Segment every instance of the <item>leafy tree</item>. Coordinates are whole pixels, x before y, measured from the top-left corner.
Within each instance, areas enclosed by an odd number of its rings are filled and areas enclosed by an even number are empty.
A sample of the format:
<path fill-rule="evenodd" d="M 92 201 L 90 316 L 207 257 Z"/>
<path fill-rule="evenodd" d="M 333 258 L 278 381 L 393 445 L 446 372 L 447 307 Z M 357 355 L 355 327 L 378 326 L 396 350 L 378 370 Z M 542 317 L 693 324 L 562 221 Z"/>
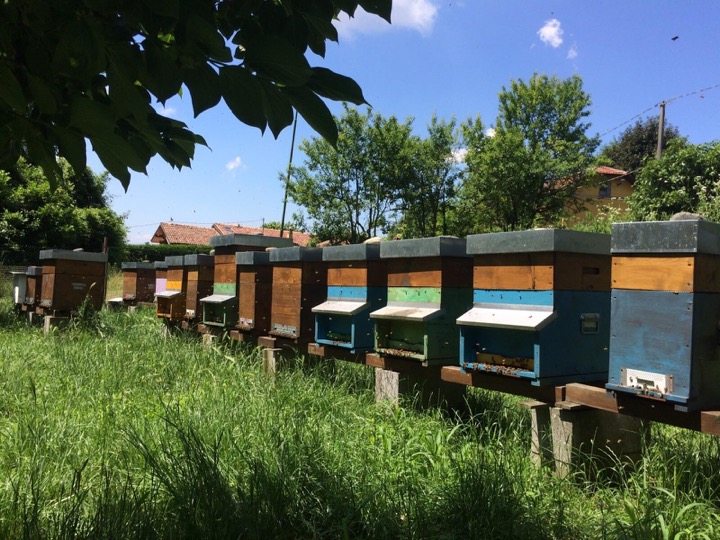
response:
<path fill-rule="evenodd" d="M 629 127 L 616 139 L 603 148 L 600 154 L 600 158 L 607 158 L 613 166 L 628 171 L 638 171 L 648 158 L 654 158 L 657 148 L 659 121 L 659 117 L 655 116 L 640 120 L 633 125 Z M 679 137 L 678 128 L 666 122 L 664 129 L 664 150 L 672 139 Z"/>
<path fill-rule="evenodd" d="M 438 119 L 434 114 L 428 127 L 428 138 L 413 137 L 408 140 L 408 146 L 405 151 L 407 159 L 403 163 L 404 175 L 399 175 L 401 182 L 395 189 L 395 197 L 400 203 L 398 210 L 400 214 L 397 230 L 400 235 L 406 238 L 434 236 L 438 234 L 451 234 L 452 230 L 449 215 L 454 207 L 456 184 L 460 177 L 460 172 L 456 153 L 459 149 L 459 136 L 455 118 L 448 122 Z"/>
<path fill-rule="evenodd" d="M 388 227 L 388 214 L 393 203 L 391 199 L 392 189 L 400 183 L 405 176 L 407 142 L 410 137 L 412 120 L 401 123 L 394 117 L 386 118 L 371 112 L 364 114 L 346 105 L 342 116 L 337 121 L 339 133 L 336 151 L 326 140 L 316 138 L 302 143 L 300 148 L 306 155 L 305 165 L 293 170 L 289 193 L 292 200 L 303 208 L 311 222 L 308 227 L 305 215 L 295 216 L 296 221 L 306 230 L 310 230 L 322 241 L 359 243 Z"/>
<path fill-rule="evenodd" d="M 466 162 L 467 175 L 461 194 L 461 206 L 470 212 L 469 222 L 464 225 L 475 230 L 511 230 L 526 229 L 538 224 L 550 224 L 563 213 L 576 190 L 585 182 L 585 172 L 590 164 L 599 141 L 586 135 L 590 124 L 584 121 L 589 115 L 590 97 L 582 88 L 582 80 L 577 75 L 564 80 L 536 74 L 527 83 L 521 80 L 512 81 L 509 89 L 503 88 L 499 95 L 499 112 L 493 137 L 483 136 L 484 127 L 479 119 L 464 123 L 463 132 L 467 148 Z"/>
<path fill-rule="evenodd" d="M 358 6 L 390 21 L 391 0 L 170 0 L 156 1 L 136 0 L 93 2 L 85 0 L 5 0 L 0 7 L 0 169 L 10 169 L 21 155 L 42 168 L 51 180 L 63 176 L 55 156 L 63 156 L 78 173 L 85 169 L 88 140 L 108 171 L 128 188 L 130 169 L 144 173 L 151 157 L 157 154 L 174 167 L 189 166 L 197 144 L 205 144 L 203 137 L 192 132 L 181 122 L 159 115 L 150 104 L 153 98 L 162 103 L 185 88 L 190 95 L 196 116 L 223 100 L 240 121 L 263 131 L 268 127 L 276 137 L 293 119 L 293 107 L 331 144 L 336 143 L 337 129 L 322 98 L 365 104 L 361 89 L 353 80 L 321 67 L 311 67 L 305 55 L 309 51 L 324 57 L 326 40 L 338 41 L 332 21 L 340 11 L 352 16 Z"/>
<path fill-rule="evenodd" d="M 0 243 L 7 251 L 18 252 L 31 246 L 35 249 L 50 248 L 74 249 L 78 248 L 98 252 L 102 250 L 104 237 L 108 236 L 108 244 L 114 248 L 121 248 L 125 245 L 126 230 L 122 218 L 109 208 L 105 192 L 105 188 L 108 178 L 107 174 L 96 175 L 89 169 L 76 176 L 67 162 L 62 160 L 58 163 L 62 174 L 54 190 L 39 167 L 31 166 L 21 159 L 12 172 L 0 171 Z"/>
<path fill-rule="evenodd" d="M 695 145 L 688 143 L 685 139 L 678 137 L 670 142 L 661 159 L 648 161 L 640 172 L 635 182 L 633 194 L 629 198 L 628 202 L 633 218 L 639 220 L 661 220 L 669 218 L 672 214 L 683 211 L 700 213 L 713 220 L 720 218 L 720 142 Z"/>

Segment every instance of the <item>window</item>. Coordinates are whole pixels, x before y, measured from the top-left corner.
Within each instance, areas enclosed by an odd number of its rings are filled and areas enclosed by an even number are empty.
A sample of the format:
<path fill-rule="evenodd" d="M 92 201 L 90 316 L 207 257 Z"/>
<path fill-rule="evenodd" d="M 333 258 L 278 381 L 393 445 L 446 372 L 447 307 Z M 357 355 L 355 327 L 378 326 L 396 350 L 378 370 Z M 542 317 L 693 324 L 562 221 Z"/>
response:
<path fill-rule="evenodd" d="M 602 199 L 606 198 L 610 198 L 611 193 L 610 184 L 608 181 L 605 181 L 600 183 L 599 189 L 598 198 Z"/>

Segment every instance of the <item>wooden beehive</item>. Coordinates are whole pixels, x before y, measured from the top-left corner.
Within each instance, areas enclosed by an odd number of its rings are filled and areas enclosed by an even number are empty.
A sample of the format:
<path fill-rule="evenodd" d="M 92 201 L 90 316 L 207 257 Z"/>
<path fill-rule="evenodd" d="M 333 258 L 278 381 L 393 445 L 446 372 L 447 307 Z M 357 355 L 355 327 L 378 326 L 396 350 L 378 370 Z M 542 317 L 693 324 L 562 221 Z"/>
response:
<path fill-rule="evenodd" d="M 273 280 L 271 304 L 271 321 L 269 334 L 274 337 L 289 339 L 298 344 L 308 344 L 314 340 L 314 316 L 311 310 L 325 298 L 327 283 L 327 265 L 322 260 L 322 248 L 286 247 L 269 251 L 269 260 L 273 268 Z"/>
<path fill-rule="evenodd" d="M 673 402 L 677 410 L 692 411 L 720 407 L 720 240 L 720 224 L 704 221 L 687 221 L 627 223 L 612 224 L 612 311 L 608 389 Z"/>
<path fill-rule="evenodd" d="M 153 263 L 155 271 L 155 293 L 164 292 L 167 288 L 167 271 L 168 267 L 166 261 L 157 261 Z"/>
<path fill-rule="evenodd" d="M 149 303 L 154 301 L 155 289 L 155 268 L 153 264 L 148 262 L 125 262 L 121 264 L 121 268 L 123 275 L 123 294 L 122 299 L 126 304 Z"/>
<path fill-rule="evenodd" d="M 40 307 L 45 314 L 70 313 L 80 308 L 87 299 L 91 307 L 97 310 L 101 309 L 104 301 L 107 254 L 50 249 L 40 251 L 40 259 L 43 263 L 43 270 Z"/>
<path fill-rule="evenodd" d="M 260 235 L 233 234 L 212 237 L 209 242 L 214 249 L 214 278 L 212 295 L 201 298 L 203 313 L 202 320 L 205 325 L 223 328 L 234 327 L 238 319 L 238 276 L 236 260 L 236 254 L 241 252 L 256 251 L 262 251 L 269 247 L 283 247 L 292 246 L 292 241 L 286 238 L 272 237 Z"/>
<path fill-rule="evenodd" d="M 610 235 L 553 229 L 472 235 L 468 237 L 468 253 L 474 255 L 473 308 L 457 320 L 460 331 L 460 364 L 467 370 L 480 370 L 530 379 L 534 385 L 555 384 L 606 379 L 608 363 L 610 290 Z"/>
<path fill-rule="evenodd" d="M 374 326 L 369 314 L 384 306 L 387 301 L 387 260 L 380 259 L 380 244 L 360 244 L 358 245 L 332 246 L 323 249 L 323 259 L 327 264 L 327 300 L 311 309 L 315 315 L 315 341 L 320 344 L 335 346 L 350 350 L 351 354 L 374 350 Z"/>
<path fill-rule="evenodd" d="M 185 294 L 186 292 L 185 305 L 185 319 L 190 320 L 195 320 L 201 313 L 201 308 L 200 299 L 208 296 L 212 293 L 214 274 L 214 258 L 212 255 L 200 254 L 194 254 L 184 256 L 184 262 L 187 276 Z"/>
<path fill-rule="evenodd" d="M 270 332 L 272 286 L 273 270 L 269 260 L 269 252 L 241 252 L 236 254 L 237 279 L 238 285 L 238 315 L 236 327 L 240 333 L 255 336 L 267 336 Z"/>
<path fill-rule="evenodd" d="M 25 297 L 21 308 L 22 311 L 33 312 L 39 307 L 41 299 L 43 267 L 41 266 L 28 266 L 26 273 L 27 277 Z"/>
<path fill-rule="evenodd" d="M 456 363 L 458 354 L 458 338 L 454 320 L 472 305 L 472 259 L 466 254 L 465 240 L 452 237 L 437 237 L 433 238 L 402 240 L 381 243 L 380 256 L 388 261 L 387 296 L 387 306 L 370 313 L 371 318 L 375 319 L 375 349 L 378 354 L 418 360 L 426 364 L 443 364 Z"/>
<path fill-rule="evenodd" d="M 185 311 L 187 284 L 187 273 L 184 260 L 184 256 L 170 256 L 165 258 L 165 263 L 167 268 L 166 275 L 166 286 L 164 290 L 156 290 L 156 311 L 157 317 L 176 322 L 181 321 L 185 316 Z"/>

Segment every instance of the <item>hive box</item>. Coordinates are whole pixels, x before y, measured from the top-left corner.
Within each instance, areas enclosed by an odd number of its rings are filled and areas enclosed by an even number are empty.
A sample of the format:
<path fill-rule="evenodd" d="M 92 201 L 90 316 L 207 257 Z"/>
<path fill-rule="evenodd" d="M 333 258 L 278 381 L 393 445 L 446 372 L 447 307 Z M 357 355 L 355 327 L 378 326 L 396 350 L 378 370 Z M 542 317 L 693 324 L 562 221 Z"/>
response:
<path fill-rule="evenodd" d="M 315 315 L 315 341 L 320 344 L 336 346 L 347 349 L 352 353 L 368 352 L 374 349 L 374 326 L 369 314 L 383 307 L 387 301 L 387 260 L 380 260 L 380 244 L 359 244 L 327 247 L 323 249 L 323 259 L 327 264 L 327 300 L 311 309 Z"/>
<path fill-rule="evenodd" d="M 636 394 L 675 403 L 676 409 L 691 411 L 720 407 L 720 329 L 720 224 L 696 220 L 688 221 L 626 223 L 613 224 L 612 235 L 612 333 L 610 345 L 610 368 L 607 389 Z"/>
<path fill-rule="evenodd" d="M 311 310 L 325 298 L 327 283 L 327 265 L 322 260 L 322 248 L 287 247 L 271 250 L 269 254 L 269 261 L 273 267 L 270 336 L 292 340 L 297 344 L 307 344 L 314 340 L 314 316 Z"/>
<path fill-rule="evenodd" d="M 138 302 L 153 302 L 155 293 L 155 268 L 153 264 L 148 262 L 125 262 L 121 264 L 121 269 L 123 273 L 123 301 L 130 304 L 134 304 Z"/>
<path fill-rule="evenodd" d="M 457 319 L 460 330 L 460 364 L 466 371 L 479 370 L 529 379 L 535 385 L 599 380 L 604 381 L 607 375 L 610 313 L 610 235 L 551 229 L 473 235 L 468 237 L 467 253 L 474 256 L 473 287 L 473 308 Z"/>
<path fill-rule="evenodd" d="M 17 308 L 22 305 L 25 299 L 27 288 L 27 275 L 26 271 L 12 271 L 11 274 L 13 279 L 12 288 L 12 297 L 13 305 Z"/>
<path fill-rule="evenodd" d="M 203 309 L 202 324 L 222 328 L 229 328 L 236 325 L 238 317 L 238 276 L 236 260 L 236 254 L 240 252 L 257 251 L 262 251 L 269 247 L 287 247 L 292 246 L 292 241 L 286 238 L 272 237 L 260 235 L 234 234 L 229 234 L 212 237 L 209 242 L 214 248 L 214 278 L 212 294 L 200 299 Z"/>
<path fill-rule="evenodd" d="M 60 312 L 65 313 L 77 310 L 87 298 L 90 306 L 97 310 L 101 309 L 104 301 L 106 265 L 107 259 L 107 254 L 53 249 L 41 250 L 39 258 L 43 263 L 40 308 L 48 314 Z"/>
<path fill-rule="evenodd" d="M 466 240 L 451 237 L 401 240 L 381 243 L 380 257 L 388 262 L 387 293 L 387 305 L 371 313 L 370 317 L 375 320 L 375 351 L 379 354 L 417 360 L 427 364 L 449 364 L 458 362 L 458 341 L 455 320 L 472 306 L 472 260 L 466 253 Z"/>
<path fill-rule="evenodd" d="M 256 336 L 267 336 L 270 332 L 272 286 L 273 270 L 269 260 L 269 252 L 242 252 L 236 254 L 236 258 L 238 289 L 238 316 L 235 328 L 242 334 Z"/>
<path fill-rule="evenodd" d="M 185 317 L 185 303 L 187 287 L 187 273 L 185 265 L 184 256 L 169 256 L 165 258 L 165 263 L 167 267 L 166 276 L 166 286 L 164 290 L 156 290 L 156 299 L 157 301 L 156 312 L 157 317 L 175 322 L 180 321 Z"/>
<path fill-rule="evenodd" d="M 194 320 L 201 314 L 201 308 L 200 299 L 208 296 L 212 293 L 214 274 L 214 259 L 213 255 L 199 254 L 185 255 L 184 260 L 184 264 L 187 277 L 185 283 L 186 289 L 182 290 L 186 293 L 185 304 L 185 319 Z"/>
<path fill-rule="evenodd" d="M 39 305 L 41 300 L 42 282 L 43 271 L 42 266 L 28 266 L 26 273 L 27 277 L 25 297 L 21 307 L 22 311 L 34 312 Z"/>
<path fill-rule="evenodd" d="M 153 263 L 155 271 L 155 294 L 163 292 L 167 289 L 167 269 L 168 267 L 166 261 L 157 261 Z"/>

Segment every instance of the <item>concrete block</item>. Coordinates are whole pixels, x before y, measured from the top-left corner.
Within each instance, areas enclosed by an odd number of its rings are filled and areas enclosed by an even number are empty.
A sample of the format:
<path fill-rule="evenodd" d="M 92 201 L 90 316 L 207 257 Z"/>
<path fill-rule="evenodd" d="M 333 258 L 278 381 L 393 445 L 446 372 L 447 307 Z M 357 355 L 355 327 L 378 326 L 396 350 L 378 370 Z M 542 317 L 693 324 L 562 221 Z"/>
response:
<path fill-rule="evenodd" d="M 68 317 L 60 317 L 48 315 L 44 317 L 44 332 L 46 335 L 51 333 L 54 328 L 60 329 L 66 327 L 69 322 L 70 318 Z"/>
<path fill-rule="evenodd" d="M 460 410 L 465 408 L 467 386 L 443 381 L 438 377 L 425 377 L 376 368 L 375 375 L 375 390 L 376 402 L 389 401 L 398 407 L 402 399 L 408 399 L 416 405 L 423 408 L 439 406 L 449 410 Z"/>

